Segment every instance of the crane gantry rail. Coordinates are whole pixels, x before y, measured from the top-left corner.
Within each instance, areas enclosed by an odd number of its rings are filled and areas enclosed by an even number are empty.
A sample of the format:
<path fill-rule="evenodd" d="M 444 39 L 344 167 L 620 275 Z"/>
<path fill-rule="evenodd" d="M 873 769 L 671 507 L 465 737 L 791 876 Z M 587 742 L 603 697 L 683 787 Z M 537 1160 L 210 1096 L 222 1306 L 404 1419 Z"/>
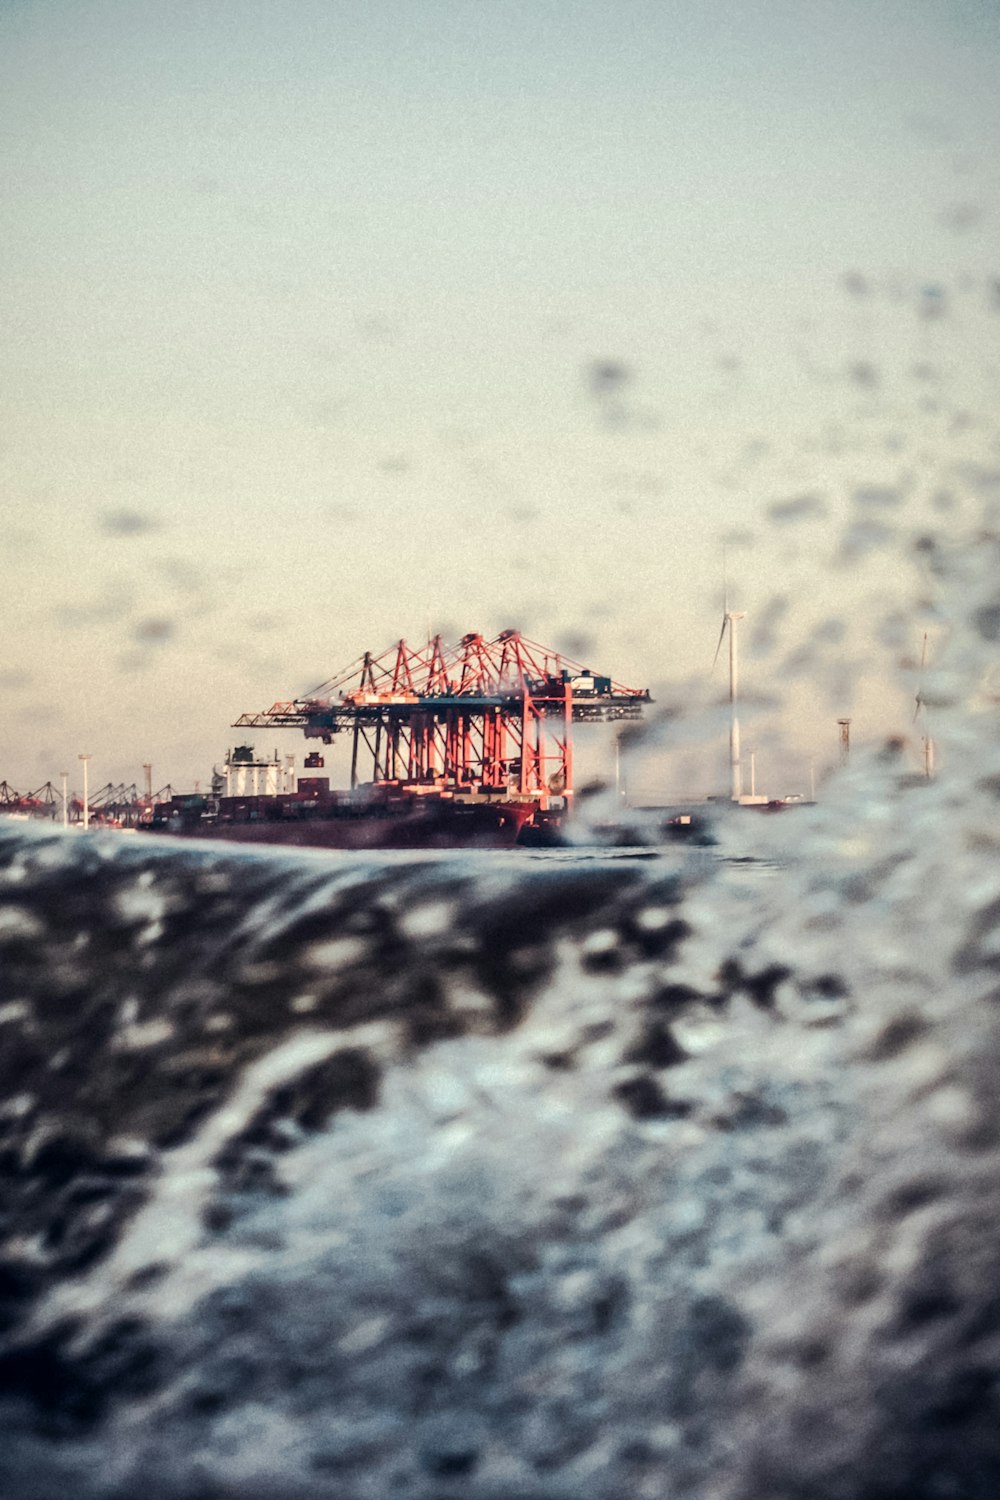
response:
<path fill-rule="evenodd" d="M 490 640 L 472 632 L 450 647 L 437 635 L 424 646 L 412 649 L 403 639 L 377 656 L 367 652 L 344 671 L 297 700 L 275 703 L 266 712 L 241 714 L 233 727 L 301 729 L 306 737 L 329 745 L 342 732 L 352 735 L 351 787 L 358 786 L 362 756 L 369 756 L 373 782 L 405 785 L 414 791 L 447 789 L 457 793 L 535 797 L 572 795 L 572 724 L 637 719 L 650 699 L 648 691 L 629 688 L 509 629 Z M 306 760 L 313 767 L 323 764 L 317 753 Z"/>

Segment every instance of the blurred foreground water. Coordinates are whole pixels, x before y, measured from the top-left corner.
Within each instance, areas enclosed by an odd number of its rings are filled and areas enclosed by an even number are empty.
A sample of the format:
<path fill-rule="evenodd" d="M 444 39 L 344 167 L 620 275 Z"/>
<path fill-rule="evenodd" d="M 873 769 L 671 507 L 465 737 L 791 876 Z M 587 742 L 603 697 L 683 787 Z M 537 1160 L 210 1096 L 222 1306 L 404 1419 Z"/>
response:
<path fill-rule="evenodd" d="M 0 1037 L 3 1198 L 0 1494 L 38 1499 L 303 1497 L 522 1500 L 994 1497 L 1000 1488 L 1000 1149 L 998 1143 L 1000 892 L 995 666 L 1000 624 L 993 544 L 962 566 L 952 645 L 932 687 L 941 776 L 921 785 L 903 779 L 891 753 L 851 770 L 816 808 L 752 824 L 757 867 L 734 865 L 733 823 L 718 854 L 670 850 L 651 858 L 503 855 L 329 857 L 0 825 Z"/>

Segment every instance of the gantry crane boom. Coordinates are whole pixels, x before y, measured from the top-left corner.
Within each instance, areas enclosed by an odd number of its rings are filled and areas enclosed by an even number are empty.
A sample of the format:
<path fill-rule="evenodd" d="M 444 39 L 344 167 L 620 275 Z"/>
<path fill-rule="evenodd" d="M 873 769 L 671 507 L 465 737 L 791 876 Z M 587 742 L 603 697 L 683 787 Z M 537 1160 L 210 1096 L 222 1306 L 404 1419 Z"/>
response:
<path fill-rule="evenodd" d="M 341 673 L 296 700 L 277 702 L 264 712 L 241 714 L 234 727 L 301 730 L 306 737 L 330 744 L 335 734 L 352 733 L 352 785 L 357 783 L 359 754 L 365 746 L 371 758 L 374 781 L 402 782 L 411 785 L 516 792 L 524 797 L 572 792 L 572 750 L 570 734 L 572 723 L 637 719 L 650 699 L 648 691 L 628 688 L 508 629 L 490 641 L 474 633 L 447 647 L 438 635 L 416 650 L 401 640 L 377 656 L 368 652 Z"/>

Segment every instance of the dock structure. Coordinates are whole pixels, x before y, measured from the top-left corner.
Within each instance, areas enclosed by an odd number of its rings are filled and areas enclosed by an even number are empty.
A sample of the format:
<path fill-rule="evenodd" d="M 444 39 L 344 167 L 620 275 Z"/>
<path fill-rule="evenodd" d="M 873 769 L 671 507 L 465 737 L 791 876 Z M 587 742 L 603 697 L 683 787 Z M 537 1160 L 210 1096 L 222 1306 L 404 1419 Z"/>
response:
<path fill-rule="evenodd" d="M 140 794 L 136 783 L 108 783 L 91 793 L 87 786 L 83 795 L 68 793 L 69 772 L 62 772 L 63 788 L 61 794 L 50 780 L 33 792 L 18 792 L 5 780 L 0 783 L 0 813 L 37 820 L 61 821 L 64 826 L 135 827 L 149 814 L 155 800 L 169 798 L 173 789 L 167 785 L 154 794 L 150 788 L 144 796 Z"/>
<path fill-rule="evenodd" d="M 0 812 L 21 816 L 54 819 L 62 805 L 62 799 L 50 780 L 32 792 L 19 792 L 4 779 L 0 784 Z"/>
<path fill-rule="evenodd" d="M 416 649 L 402 639 L 378 655 L 367 652 L 345 670 L 299 699 L 275 703 L 266 712 L 241 714 L 233 727 L 301 730 L 306 737 L 328 745 L 341 733 L 351 736 L 351 787 L 363 780 L 403 786 L 414 792 L 446 790 L 472 796 L 570 799 L 573 789 L 572 724 L 637 719 L 650 699 L 649 691 L 629 688 L 509 629 L 490 639 L 472 632 L 450 647 L 438 635 Z M 323 767 L 319 752 L 306 756 L 306 771 Z"/>

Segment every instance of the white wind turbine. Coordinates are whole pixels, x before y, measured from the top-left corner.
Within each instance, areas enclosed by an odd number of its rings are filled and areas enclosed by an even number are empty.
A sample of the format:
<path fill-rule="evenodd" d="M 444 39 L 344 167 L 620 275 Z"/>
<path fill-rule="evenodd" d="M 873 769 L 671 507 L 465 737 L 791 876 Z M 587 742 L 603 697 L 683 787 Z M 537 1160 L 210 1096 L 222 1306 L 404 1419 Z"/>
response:
<path fill-rule="evenodd" d="M 746 613 L 729 610 L 727 596 L 725 602 L 722 624 L 713 664 L 713 670 L 717 661 L 727 629 L 729 633 L 729 696 L 731 711 L 730 740 L 731 800 L 738 803 L 742 797 L 742 786 L 740 732 L 738 713 L 738 662 L 737 623 L 746 617 Z"/>

